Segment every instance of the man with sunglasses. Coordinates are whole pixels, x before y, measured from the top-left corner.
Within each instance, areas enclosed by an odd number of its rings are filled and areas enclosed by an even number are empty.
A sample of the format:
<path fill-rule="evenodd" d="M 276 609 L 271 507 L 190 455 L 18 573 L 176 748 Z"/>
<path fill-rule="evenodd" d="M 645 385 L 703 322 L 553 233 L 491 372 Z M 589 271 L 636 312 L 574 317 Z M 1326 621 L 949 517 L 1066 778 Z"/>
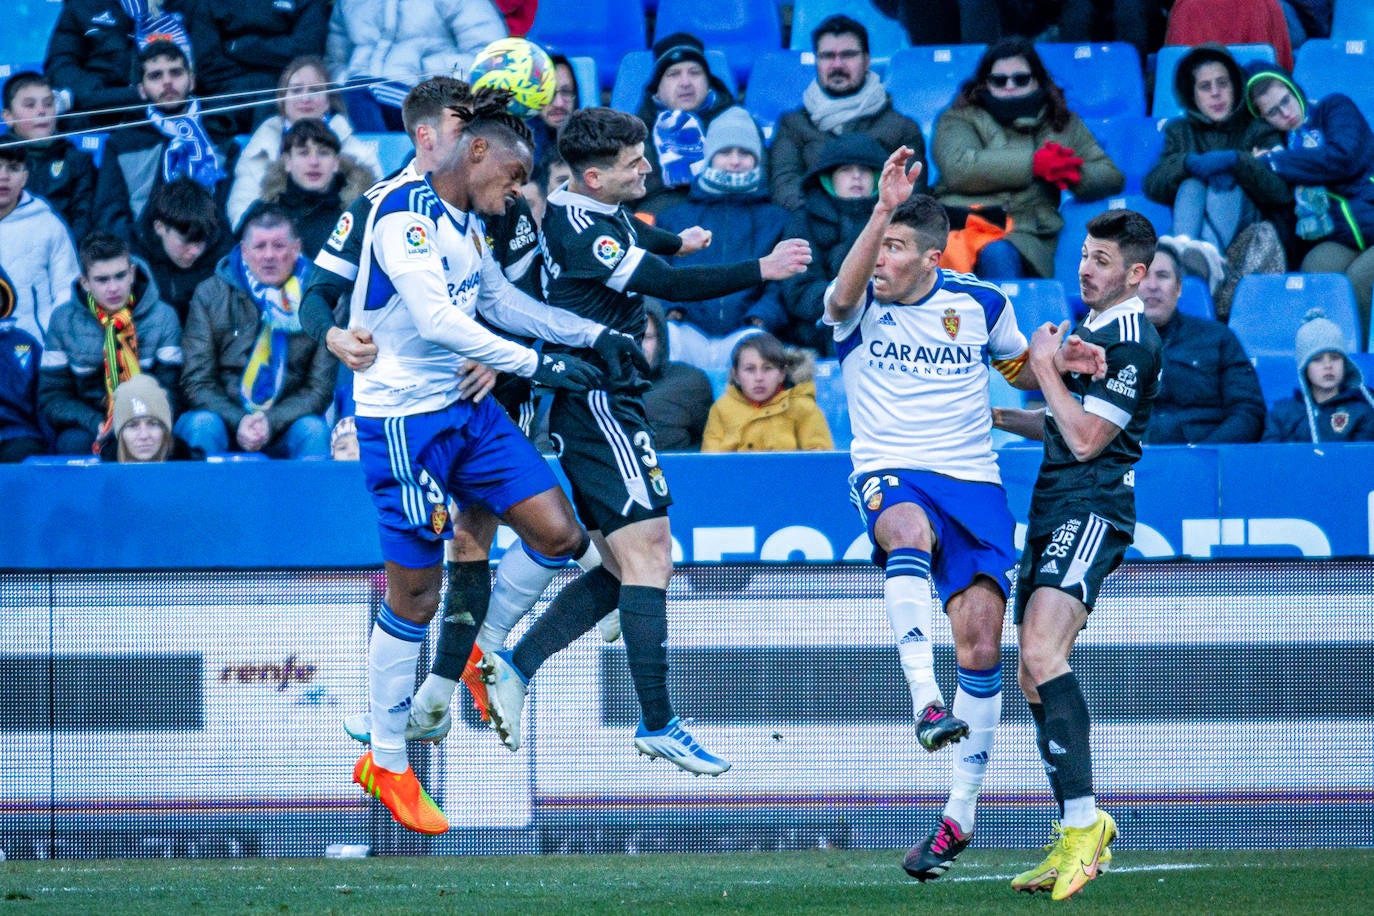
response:
<path fill-rule="evenodd" d="M 793 211 L 803 203 L 802 180 L 815 168 L 825 143 L 839 134 L 864 133 L 874 138 L 888 155 L 903 145 L 915 151 L 914 161 L 925 162 L 924 140 L 919 123 L 897 112 L 879 77 L 870 70 L 868 31 L 861 23 L 841 13 L 824 19 L 811 34 L 817 75 L 803 95 L 803 106 L 781 116 L 771 151 L 772 162 L 770 192 L 774 203 Z M 918 192 L 925 192 L 925 181 L 923 169 Z"/>

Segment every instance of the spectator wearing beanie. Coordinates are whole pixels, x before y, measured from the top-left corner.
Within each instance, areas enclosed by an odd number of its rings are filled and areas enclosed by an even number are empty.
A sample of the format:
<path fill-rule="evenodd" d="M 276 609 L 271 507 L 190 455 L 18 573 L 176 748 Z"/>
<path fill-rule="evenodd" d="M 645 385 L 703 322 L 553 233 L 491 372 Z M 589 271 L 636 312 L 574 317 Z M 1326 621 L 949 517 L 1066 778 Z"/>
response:
<path fill-rule="evenodd" d="M 171 458 L 184 459 L 190 457 L 185 444 L 174 438 L 172 432 L 172 410 L 166 393 L 152 375 L 139 374 L 120 384 L 114 392 L 113 422 L 116 435 L 107 442 L 101 453 L 102 461 L 116 460 L 120 463 L 141 463 L 162 462 Z"/>
<path fill-rule="evenodd" d="M 652 170 L 645 178 L 646 194 L 635 206 L 636 212 L 656 214 L 686 199 L 692 179 L 705 167 L 704 136 L 712 121 L 736 102 L 723 82 L 711 73 L 701 41 L 688 33 L 678 32 L 660 39 L 653 47 L 656 60 L 651 77 L 646 85 L 638 114 L 648 128 L 649 135 L 645 142 L 645 157 Z"/>
<path fill-rule="evenodd" d="M 1365 386 L 1361 370 L 1347 355 L 1344 332 L 1318 308 L 1308 312 L 1294 340 L 1299 385 L 1291 398 L 1272 404 L 1263 440 L 1274 442 L 1329 442 L 1374 441 L 1374 396 Z"/>
<path fill-rule="evenodd" d="M 764 153 L 762 139 L 750 115 L 737 105 L 719 115 L 707 130 L 702 171 L 693 180 L 687 201 L 663 211 L 657 225 L 677 234 L 696 225 L 713 233 L 709 247 L 677 259 L 677 263 L 688 265 L 732 264 L 743 257 L 765 257 L 783 237 L 790 216 L 787 211 L 770 203 L 764 181 Z M 751 288 L 709 300 L 666 302 L 672 352 L 678 360 L 706 369 L 724 369 L 738 340 L 759 330 L 776 331 L 786 325 L 786 313 L 782 303 L 781 284 L 763 281 Z"/>

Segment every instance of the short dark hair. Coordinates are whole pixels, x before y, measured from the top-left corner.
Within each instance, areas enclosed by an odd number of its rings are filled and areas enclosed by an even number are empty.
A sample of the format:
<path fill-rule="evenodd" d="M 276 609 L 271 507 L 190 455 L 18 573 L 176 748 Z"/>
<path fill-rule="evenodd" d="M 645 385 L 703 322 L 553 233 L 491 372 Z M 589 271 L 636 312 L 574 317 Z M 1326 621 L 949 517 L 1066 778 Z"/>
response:
<path fill-rule="evenodd" d="M 129 245 L 123 238 L 102 230 L 94 230 L 83 237 L 77 249 L 83 275 L 96 263 L 121 257 L 131 257 L 131 250 Z"/>
<path fill-rule="evenodd" d="M 1149 267 L 1154 255 L 1158 240 L 1155 229 L 1148 219 L 1138 212 L 1126 209 L 1106 210 L 1092 218 L 1086 225 L 1088 236 L 1096 239 L 1115 243 L 1121 251 L 1125 265 L 1128 269 L 1133 265 L 1139 263 Z"/>
<path fill-rule="evenodd" d="M 188 70 L 192 70 L 192 63 L 184 50 L 176 43 L 168 39 L 159 39 L 149 43 L 137 54 L 136 71 L 137 77 L 136 82 L 141 82 L 144 75 L 144 65 L 151 60 L 161 58 L 170 58 L 177 59 L 186 66 Z"/>
<path fill-rule="evenodd" d="M 183 176 L 158 186 L 152 191 L 145 211 L 149 226 L 158 220 L 181 235 L 188 243 L 195 244 L 203 242 L 213 247 L 223 229 L 214 199 L 206 188 L 191 178 Z"/>
<path fill-rule="evenodd" d="M 338 137 L 322 119 L 306 118 L 295 122 L 282 136 L 280 150 L 282 154 L 304 147 L 310 142 L 329 148 L 336 154 L 341 153 L 341 143 Z"/>
<path fill-rule="evenodd" d="M 12 106 L 15 96 L 21 91 L 32 86 L 41 86 L 51 89 L 52 85 L 50 81 L 40 73 L 32 70 L 24 70 L 16 73 L 6 80 L 3 87 L 3 108 L 8 109 Z"/>
<path fill-rule="evenodd" d="M 284 225 L 290 228 L 292 238 L 299 240 L 299 231 L 287 210 L 275 203 L 258 201 L 247 212 L 238 231 L 240 240 L 246 239 L 250 229 L 274 230 Z"/>
<path fill-rule="evenodd" d="M 910 197 L 904 201 L 893 211 L 891 222 L 911 228 L 922 250 L 934 249 L 943 251 L 947 245 L 950 228 L 948 213 L 940 202 L 930 195 L 918 194 Z"/>
<path fill-rule="evenodd" d="M 643 142 L 647 136 L 647 128 L 637 116 L 603 107 L 574 110 L 560 132 L 557 145 L 559 153 L 577 175 L 591 167 L 607 167 L 614 163 L 624 148 Z"/>
<path fill-rule="evenodd" d="M 869 54 L 869 36 L 866 28 L 863 24 L 852 18 L 843 14 L 834 14 L 823 20 L 811 33 L 811 39 L 813 51 L 817 50 L 820 38 L 829 35 L 839 36 L 849 34 L 855 35 L 864 54 Z"/>
<path fill-rule="evenodd" d="M 25 145 L 18 142 L 12 142 L 8 143 L 0 143 L 0 161 L 24 165 L 27 169 L 27 149 Z"/>
<path fill-rule="evenodd" d="M 414 140 L 417 127 L 425 122 L 437 122 L 445 108 L 467 91 L 467 84 L 455 78 L 446 76 L 435 76 L 420 82 L 408 92 L 402 104 L 402 118 L 406 133 Z"/>

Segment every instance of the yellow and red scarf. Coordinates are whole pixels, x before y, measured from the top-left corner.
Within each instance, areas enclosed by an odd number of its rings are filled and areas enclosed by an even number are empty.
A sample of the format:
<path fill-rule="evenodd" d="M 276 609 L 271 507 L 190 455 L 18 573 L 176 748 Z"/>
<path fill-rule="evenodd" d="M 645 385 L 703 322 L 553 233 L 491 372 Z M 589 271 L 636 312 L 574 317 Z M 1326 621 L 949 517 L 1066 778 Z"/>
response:
<path fill-rule="evenodd" d="M 140 373 L 138 340 L 132 314 L 134 299 L 131 294 L 125 306 L 114 312 L 110 312 L 100 306 L 91 294 L 86 293 L 86 305 L 104 332 L 104 344 L 103 375 L 106 391 L 106 418 L 96 439 L 95 448 L 97 454 L 103 440 L 108 436 L 113 422 L 114 390 L 122 382 Z"/>

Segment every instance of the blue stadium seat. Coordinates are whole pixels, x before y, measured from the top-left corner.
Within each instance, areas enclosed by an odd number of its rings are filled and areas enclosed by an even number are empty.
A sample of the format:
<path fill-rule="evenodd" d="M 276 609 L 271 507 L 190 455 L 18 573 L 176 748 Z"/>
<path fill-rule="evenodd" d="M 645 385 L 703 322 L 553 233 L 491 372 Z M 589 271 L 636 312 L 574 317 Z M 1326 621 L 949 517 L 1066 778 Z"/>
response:
<path fill-rule="evenodd" d="M 652 75 L 655 57 L 650 50 L 628 52 L 620 62 L 616 71 L 612 90 L 610 108 L 634 114 L 638 111 L 644 87 Z M 707 49 L 706 55 L 712 74 L 719 77 L 733 94 L 738 95 L 737 85 L 724 53 L 716 48 Z"/>
<path fill-rule="evenodd" d="M 10 64 L 12 68 L 4 77 L 26 69 L 41 69 L 41 64 L 35 67 L 31 62 L 45 60 L 48 41 L 62 9 L 61 0 L 14 0 L 5 16 L 5 26 L 0 31 L 0 61 Z"/>
<path fill-rule="evenodd" d="M 989 370 L 989 399 L 992 407 L 1023 409 L 1027 406 L 1027 394 L 1033 393 L 1023 391 L 1012 386 L 1001 373 L 995 370 Z M 994 449 L 1009 445 L 1026 444 L 1027 440 L 1013 433 L 993 427 L 991 434 Z"/>
<path fill-rule="evenodd" d="M 1026 279 L 1001 281 L 997 284 L 1013 303 L 1018 325 L 1027 338 L 1045 322 L 1059 323 L 1071 318 L 1063 284 L 1056 280 L 1044 280 Z"/>
<path fill-rule="evenodd" d="M 1366 41 L 1374 40 L 1374 5 L 1367 0 L 1335 0 L 1330 37 L 1338 41 L 1349 41 L 1353 40 Z"/>
<path fill-rule="evenodd" d="M 413 145 L 408 135 L 402 132 L 377 132 L 355 134 L 363 142 L 373 145 L 377 150 L 379 161 L 385 174 L 389 174 L 400 168 L 410 159 L 413 152 Z"/>
<path fill-rule="evenodd" d="M 706 47 L 723 51 L 729 61 L 737 83 L 746 84 L 753 60 L 764 52 L 782 49 L 780 14 L 775 0 L 715 0 L 709 4 L 697 0 L 659 0 L 654 36 L 660 38 L 678 32 L 687 32 L 699 38 Z"/>
<path fill-rule="evenodd" d="M 870 3 L 847 0 L 796 0 L 793 7 L 790 48 L 795 51 L 812 51 L 811 33 L 825 18 L 841 12 L 862 24 L 868 32 L 870 58 L 888 60 L 899 50 L 910 46 L 904 30 L 896 21 L 885 16 Z"/>
<path fill-rule="evenodd" d="M 1278 401 L 1287 399 L 1295 392 L 1298 381 L 1295 358 L 1292 354 L 1278 355 L 1250 356 L 1257 373 L 1264 401 L 1267 407 Z"/>
<path fill-rule="evenodd" d="M 569 58 L 569 62 L 578 86 L 578 107 L 582 108 L 599 106 L 601 97 L 597 63 L 594 58 L 583 56 Z"/>
<path fill-rule="evenodd" d="M 824 414 L 831 433 L 835 450 L 847 450 L 852 440 L 852 435 L 840 364 L 837 359 L 823 359 L 817 361 L 815 378 L 817 403 Z"/>
<path fill-rule="evenodd" d="M 986 49 L 986 45 L 961 45 L 957 46 L 925 46 L 902 49 L 894 55 L 888 67 L 885 83 L 896 110 L 918 122 L 929 140 L 940 113 L 949 106 L 962 82 L 972 76 L 979 60 Z"/>
<path fill-rule="evenodd" d="M 88 132 L 72 138 L 71 142 L 92 156 L 95 165 L 98 169 L 103 160 L 103 150 L 108 136 L 108 132 Z"/>
<path fill-rule="evenodd" d="M 1122 116 L 1114 118 L 1085 120 L 1085 124 L 1111 159 L 1124 173 L 1126 180 L 1124 192 L 1128 194 L 1141 193 L 1144 178 L 1162 153 L 1164 138 L 1159 123 L 1155 118 Z"/>
<path fill-rule="evenodd" d="M 1251 358 L 1293 354 L 1295 335 L 1309 309 L 1319 306 L 1345 333 L 1345 344 L 1349 352 L 1356 352 L 1362 349 L 1358 341 L 1359 318 L 1353 290 L 1345 274 L 1291 274 L 1253 274 L 1242 278 L 1236 289 L 1228 323 Z"/>
<path fill-rule="evenodd" d="M 810 52 L 781 50 L 763 54 L 755 61 L 745 96 L 745 106 L 759 124 L 767 143 L 771 143 L 775 127 L 784 113 L 801 107 L 803 93 L 816 76 Z"/>
<path fill-rule="evenodd" d="M 1195 276 L 1184 276 L 1182 282 L 1182 290 L 1178 303 L 1178 311 L 1186 315 L 1215 321 L 1215 311 L 1212 297 L 1206 282 L 1202 278 Z"/>
<path fill-rule="evenodd" d="M 632 3 L 629 7 L 620 0 L 541 0 L 529 37 L 550 50 L 559 52 L 569 57 L 586 56 L 596 61 L 601 90 L 609 89 L 619 63 L 626 53 L 648 47 L 643 11 Z"/>
<path fill-rule="evenodd" d="M 1164 119 L 1177 117 L 1183 113 L 1174 94 L 1174 77 L 1179 61 L 1192 49 L 1188 46 L 1163 46 L 1156 55 L 1155 80 L 1151 109 L 1152 116 Z M 1235 44 L 1226 47 L 1242 67 L 1248 62 L 1259 60 L 1272 63 L 1276 60 L 1274 48 L 1268 44 Z"/>
<path fill-rule="evenodd" d="M 1311 39 L 1298 48 L 1294 78 L 1312 100 L 1337 92 L 1342 93 L 1353 99 L 1368 121 L 1374 122 L 1374 41 L 1342 41 Z"/>
<path fill-rule="evenodd" d="M 1374 353 L 1367 352 L 1348 354 L 1351 359 L 1360 368 L 1366 388 L 1374 385 Z"/>
<path fill-rule="evenodd" d="M 1073 44 L 1047 43 L 1037 44 L 1036 48 L 1049 72 L 1063 89 L 1070 109 L 1082 118 L 1104 118 L 1122 116 L 1143 116 L 1145 112 L 1144 84 L 1140 58 L 1134 46 L 1120 42 L 1102 44 Z"/>
<path fill-rule="evenodd" d="M 1109 209 L 1133 209 L 1148 218 L 1158 234 L 1169 234 L 1172 224 L 1172 213 L 1170 209 L 1147 199 L 1141 195 L 1127 195 L 1092 202 L 1066 201 L 1060 206 L 1060 213 L 1065 222 L 1060 234 L 1056 250 L 1055 265 L 1055 278 L 1064 284 L 1071 308 L 1077 314 L 1081 304 L 1079 298 L 1078 267 L 1087 224 L 1097 214 Z"/>

